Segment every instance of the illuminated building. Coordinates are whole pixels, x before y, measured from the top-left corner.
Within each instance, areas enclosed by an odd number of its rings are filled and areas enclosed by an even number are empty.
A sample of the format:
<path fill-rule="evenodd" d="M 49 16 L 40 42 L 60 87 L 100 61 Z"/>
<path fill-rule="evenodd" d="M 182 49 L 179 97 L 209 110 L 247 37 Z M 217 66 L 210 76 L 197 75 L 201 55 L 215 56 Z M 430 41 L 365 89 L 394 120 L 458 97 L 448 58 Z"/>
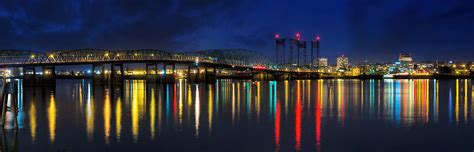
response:
<path fill-rule="evenodd" d="M 399 56 L 399 61 L 395 63 L 396 66 L 398 70 L 396 70 L 396 72 L 405 74 L 412 73 L 413 73 L 414 70 L 413 61 L 411 54 L 403 53 L 402 52 Z"/>
<path fill-rule="evenodd" d="M 357 67 L 356 68 L 352 68 L 351 71 L 351 75 L 353 76 L 357 76 L 361 74 L 361 69 Z"/>
<path fill-rule="evenodd" d="M 346 56 L 342 55 L 341 56 L 337 58 L 336 68 L 339 70 L 347 70 L 349 65 L 348 62 L 348 58 Z"/>
<path fill-rule="evenodd" d="M 401 53 L 399 57 L 399 62 L 403 64 L 407 63 L 411 63 L 413 60 L 411 54 L 403 53 Z"/>
<path fill-rule="evenodd" d="M 324 57 L 320 57 L 322 58 L 317 58 L 314 62 L 314 64 L 319 66 L 320 67 L 327 67 L 328 65 L 328 59 Z"/>

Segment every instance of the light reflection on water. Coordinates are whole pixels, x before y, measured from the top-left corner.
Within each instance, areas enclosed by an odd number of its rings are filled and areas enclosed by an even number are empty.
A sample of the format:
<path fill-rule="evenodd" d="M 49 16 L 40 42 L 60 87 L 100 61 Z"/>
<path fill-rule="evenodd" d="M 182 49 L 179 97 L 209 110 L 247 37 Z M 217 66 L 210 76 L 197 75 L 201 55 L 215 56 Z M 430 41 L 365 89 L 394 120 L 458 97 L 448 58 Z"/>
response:
<path fill-rule="evenodd" d="M 56 85 L 48 87 L 25 87 L 19 85 L 18 103 L 27 114 L 19 122 L 19 150 L 24 151 L 54 151 L 61 150 L 84 151 L 106 151 L 154 150 L 175 151 L 181 150 L 214 151 L 230 150 L 235 151 L 414 151 L 432 149 L 437 150 L 471 150 L 474 142 L 472 122 L 474 117 L 472 82 L 465 79 L 451 80 L 341 80 L 309 80 L 270 82 L 222 80 L 212 84 L 188 84 L 186 80 L 179 80 L 174 84 L 160 84 L 148 83 L 144 80 L 127 80 L 124 84 L 111 86 L 95 85 L 89 80 L 57 80 Z M 440 148 L 440 144 L 447 145 Z"/>

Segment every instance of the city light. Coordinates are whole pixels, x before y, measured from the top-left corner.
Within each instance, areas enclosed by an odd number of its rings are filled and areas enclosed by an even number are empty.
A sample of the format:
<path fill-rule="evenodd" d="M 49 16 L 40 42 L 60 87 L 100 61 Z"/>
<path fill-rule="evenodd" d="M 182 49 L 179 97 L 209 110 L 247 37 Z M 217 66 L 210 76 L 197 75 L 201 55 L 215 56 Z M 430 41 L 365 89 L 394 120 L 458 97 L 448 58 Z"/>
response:
<path fill-rule="evenodd" d="M 268 67 L 261 65 L 256 65 L 252 67 L 255 69 L 260 70 L 268 69 L 266 68 Z"/>
<path fill-rule="evenodd" d="M 280 152 L 381 151 L 474 151 L 474 0 L 434 1 L 427 0 L 383 1 L 376 0 L 362 1 L 288 1 L 282 0 L 258 1 L 160 0 L 148 1 L 100 0 L 80 2 L 5 0 L 0 5 L 1 28 L 0 71 L 0 88 L 2 100 L 1 145 L 0 152 L 17 151 L 201 151 L 207 152 L 244 151 Z"/>

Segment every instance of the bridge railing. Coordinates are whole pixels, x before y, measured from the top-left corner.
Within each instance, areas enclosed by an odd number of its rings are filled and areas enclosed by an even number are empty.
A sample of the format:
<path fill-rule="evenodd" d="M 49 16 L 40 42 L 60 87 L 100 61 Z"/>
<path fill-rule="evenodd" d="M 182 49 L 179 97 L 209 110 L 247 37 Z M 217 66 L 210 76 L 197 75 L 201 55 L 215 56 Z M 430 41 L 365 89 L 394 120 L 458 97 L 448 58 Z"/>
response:
<path fill-rule="evenodd" d="M 66 50 L 52 51 L 44 53 L 32 51 L 18 50 L 6 50 L 0 51 L 0 65 L 19 65 L 30 64 L 32 65 L 46 63 L 85 63 L 89 62 L 93 63 L 98 62 L 123 61 L 151 61 L 156 60 L 176 61 L 199 62 L 206 63 L 223 64 L 239 66 L 250 67 L 253 65 L 240 60 L 228 58 L 221 59 L 201 54 L 189 53 L 171 53 L 166 51 L 149 49 L 133 50 L 123 50 L 115 51 L 100 49 L 81 49 L 79 50 Z"/>

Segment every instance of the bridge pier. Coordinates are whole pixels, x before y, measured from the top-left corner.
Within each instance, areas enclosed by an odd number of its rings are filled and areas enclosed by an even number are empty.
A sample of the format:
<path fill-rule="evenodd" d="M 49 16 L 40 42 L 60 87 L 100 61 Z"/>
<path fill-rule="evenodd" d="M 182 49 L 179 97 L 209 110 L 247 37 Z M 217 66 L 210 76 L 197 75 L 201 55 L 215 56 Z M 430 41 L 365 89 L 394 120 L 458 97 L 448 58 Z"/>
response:
<path fill-rule="evenodd" d="M 41 84 L 44 85 L 54 85 L 55 83 L 56 71 L 54 66 L 43 66 L 42 69 L 43 74 L 42 76 L 42 80 Z"/>
<path fill-rule="evenodd" d="M 195 66 L 188 66 L 187 77 L 189 83 L 197 83 L 199 79 L 199 67 Z"/>
<path fill-rule="evenodd" d="M 55 69 L 55 67 L 53 66 L 44 66 L 42 67 L 43 77 L 48 78 L 54 78 L 56 74 Z"/>
<path fill-rule="evenodd" d="M 96 84 L 102 84 L 107 82 L 105 76 L 105 68 L 103 64 L 93 64 L 92 67 L 92 75 L 93 83 Z"/>
<path fill-rule="evenodd" d="M 175 64 L 168 64 L 164 63 L 163 66 L 163 72 L 164 72 L 162 76 L 162 83 L 173 83 L 175 82 L 175 78 L 176 74 Z M 170 65 L 172 66 L 171 70 L 171 74 L 168 73 L 168 66 Z"/>
<path fill-rule="evenodd" d="M 267 81 L 276 80 L 275 76 L 273 75 L 275 74 L 271 74 L 267 72 L 257 72 L 259 73 L 252 74 L 252 78 L 253 80 L 262 81 Z"/>
<path fill-rule="evenodd" d="M 147 82 L 156 82 L 158 79 L 157 74 L 158 76 L 157 67 L 159 65 L 151 63 L 146 63 L 146 68 L 145 66 L 146 74 L 146 78 Z"/>
<path fill-rule="evenodd" d="M 18 108 L 16 94 L 18 93 L 17 90 L 18 86 L 15 79 L 4 79 L 3 83 L 2 104 L 2 114 L 1 124 L 2 128 L 11 129 L 18 129 Z M 11 118 L 6 117 L 7 113 L 9 113 L 13 115 L 13 117 Z M 10 102 L 8 102 L 8 96 L 10 93 Z"/>
<path fill-rule="evenodd" d="M 188 66 L 187 74 L 187 78 L 189 83 L 198 83 L 202 82 L 209 83 L 215 83 L 216 79 L 216 68 L 202 67 L 194 66 L 196 67 Z"/>
<path fill-rule="evenodd" d="M 111 69 L 110 82 L 113 84 L 121 84 L 123 81 L 124 77 L 124 73 L 123 64 L 111 64 Z M 117 71 L 117 67 L 119 68 Z"/>
<path fill-rule="evenodd" d="M 35 84 L 36 84 L 36 71 L 34 66 L 24 66 L 26 67 L 22 67 L 23 71 L 24 84 L 27 85 L 31 86 Z"/>
<path fill-rule="evenodd" d="M 216 68 L 210 68 L 211 71 L 208 70 L 210 69 L 206 67 L 205 70 L 205 82 L 210 84 L 215 83 L 216 79 Z"/>

